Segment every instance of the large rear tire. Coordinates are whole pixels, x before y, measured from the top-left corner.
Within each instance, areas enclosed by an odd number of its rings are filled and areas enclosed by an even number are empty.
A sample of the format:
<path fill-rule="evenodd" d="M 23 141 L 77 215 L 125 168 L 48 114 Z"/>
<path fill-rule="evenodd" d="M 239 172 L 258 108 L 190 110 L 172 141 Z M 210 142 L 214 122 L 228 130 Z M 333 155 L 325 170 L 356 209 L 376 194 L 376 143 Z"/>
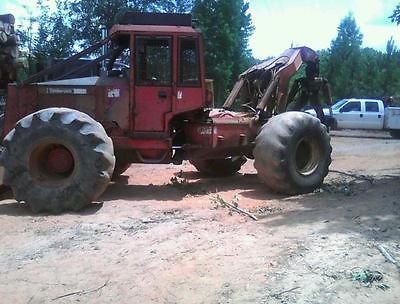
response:
<path fill-rule="evenodd" d="M 222 159 L 193 160 L 190 160 L 190 163 L 201 173 L 207 176 L 215 177 L 219 177 L 232 175 L 239 171 L 242 165 L 247 161 L 245 157 L 241 156 L 236 157 L 230 157 Z"/>
<path fill-rule="evenodd" d="M 3 142 L 6 149 L 4 164 L 6 168 L 5 181 L 12 188 L 16 200 L 28 203 L 34 212 L 44 212 L 59 213 L 66 210 L 80 210 L 101 195 L 107 187 L 114 169 L 115 160 L 112 141 L 107 135 L 102 125 L 86 114 L 73 109 L 63 108 L 49 108 L 31 114 L 20 120 L 16 125 L 5 137 Z"/>
<path fill-rule="evenodd" d="M 280 193 L 289 194 L 296 194 L 310 192 L 319 187 L 323 181 L 328 172 L 331 161 L 331 151 L 330 138 L 326 131 L 326 127 L 320 123 L 318 119 L 310 115 L 300 112 L 286 112 L 272 118 L 264 125 L 256 139 L 256 145 L 253 152 L 255 159 L 254 165 L 258 173 L 259 178 L 272 190 Z"/>

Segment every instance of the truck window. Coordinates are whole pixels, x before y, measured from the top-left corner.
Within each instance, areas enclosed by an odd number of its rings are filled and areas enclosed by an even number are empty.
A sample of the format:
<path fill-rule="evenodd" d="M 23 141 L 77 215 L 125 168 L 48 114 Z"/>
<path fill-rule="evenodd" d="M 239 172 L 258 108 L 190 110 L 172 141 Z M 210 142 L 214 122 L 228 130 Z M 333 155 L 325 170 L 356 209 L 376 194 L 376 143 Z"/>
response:
<path fill-rule="evenodd" d="M 198 52 L 197 44 L 195 39 L 191 38 L 179 38 L 179 59 L 180 57 L 179 64 L 180 64 L 179 69 L 179 84 L 183 86 L 199 86 L 200 84 Z"/>
<path fill-rule="evenodd" d="M 366 112 L 379 112 L 379 107 L 377 102 L 366 102 L 365 104 L 366 108 Z"/>
<path fill-rule="evenodd" d="M 139 37 L 136 38 L 135 56 L 136 54 L 136 84 L 141 85 L 167 86 L 171 85 L 171 68 L 172 62 L 171 41 L 171 37 Z"/>
<path fill-rule="evenodd" d="M 341 108 L 340 112 L 346 112 L 361 111 L 361 103 L 358 101 L 351 101 L 346 104 Z"/>

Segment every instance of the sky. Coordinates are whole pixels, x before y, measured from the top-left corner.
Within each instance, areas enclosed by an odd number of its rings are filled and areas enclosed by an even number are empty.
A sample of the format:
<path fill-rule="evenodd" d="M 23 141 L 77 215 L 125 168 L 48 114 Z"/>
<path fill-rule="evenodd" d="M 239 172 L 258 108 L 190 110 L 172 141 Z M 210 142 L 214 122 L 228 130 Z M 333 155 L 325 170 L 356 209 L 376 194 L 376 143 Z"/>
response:
<path fill-rule="evenodd" d="M 392 37 L 400 49 L 400 27 L 390 22 L 389 17 L 400 0 L 268 0 L 250 0 L 249 5 L 255 30 L 249 42 L 254 57 L 261 59 L 271 56 L 275 56 L 291 46 L 308 46 L 316 50 L 329 48 L 331 41 L 337 37 L 337 29 L 342 19 L 351 12 L 355 18 L 357 24 L 363 36 L 363 47 L 371 47 L 385 52 L 387 41 Z"/>
<path fill-rule="evenodd" d="M 254 32 L 249 41 L 249 45 L 253 52 L 254 57 L 261 59 L 271 56 L 276 56 L 291 46 L 307 46 L 317 50 L 329 48 L 331 42 L 337 35 L 337 28 L 341 20 L 349 13 L 352 12 L 363 36 L 363 47 L 371 47 L 385 52 L 387 41 L 392 37 L 400 49 L 400 27 L 390 22 L 389 17 L 393 10 L 400 1 L 396 0 L 249 0 L 249 8 L 255 28 Z M 0 14 L 10 12 L 14 14 L 18 25 L 27 15 L 27 9 L 36 12 L 35 1 L 13 0 L 0 0 Z M 25 10 L 20 3 L 32 3 Z"/>

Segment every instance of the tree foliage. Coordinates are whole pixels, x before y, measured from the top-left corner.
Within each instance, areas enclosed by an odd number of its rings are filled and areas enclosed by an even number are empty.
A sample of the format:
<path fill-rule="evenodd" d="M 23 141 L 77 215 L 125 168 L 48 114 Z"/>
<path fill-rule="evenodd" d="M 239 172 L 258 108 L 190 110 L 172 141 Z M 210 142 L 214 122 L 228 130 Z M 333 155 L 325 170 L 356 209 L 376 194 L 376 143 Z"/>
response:
<path fill-rule="evenodd" d="M 397 49 L 395 42 L 392 37 L 387 43 L 386 52 L 382 52 L 371 48 L 362 48 L 362 34 L 359 29 L 353 16 L 349 14 L 342 19 L 338 27 L 337 37 L 332 41 L 330 49 L 320 51 L 320 65 L 322 74 L 328 78 L 331 84 L 334 99 L 357 97 L 384 98 L 393 95 L 400 95 L 400 53 Z"/>
<path fill-rule="evenodd" d="M 400 2 L 399 5 L 398 3 L 393 11 L 392 15 L 390 16 L 389 17 L 394 24 L 395 22 L 398 26 L 400 23 Z"/>
<path fill-rule="evenodd" d="M 72 54 L 73 50 L 73 34 L 72 30 L 69 26 L 65 14 L 66 8 L 66 3 L 61 0 L 56 1 L 56 12 L 50 12 L 49 6 L 43 1 L 39 0 L 38 5 L 41 11 L 41 14 L 37 20 L 39 24 L 37 36 L 33 40 L 33 55 L 39 58 L 44 58 L 48 57 L 53 58 L 57 58 L 66 57 Z"/>
<path fill-rule="evenodd" d="M 361 51 L 362 40 L 363 36 L 358 27 L 352 14 L 348 14 L 345 18 L 342 19 L 338 27 L 338 33 L 336 38 L 331 42 L 329 63 L 327 67 L 327 78 L 331 81 L 333 90 L 337 97 L 353 96 L 358 89 Z"/>
<path fill-rule="evenodd" d="M 193 5 L 193 0 L 115 0 L 111 1 L 105 0 L 56 0 L 55 10 L 49 7 L 49 0 L 38 0 L 37 3 L 41 13 L 34 21 L 38 26 L 38 32 L 35 38 L 36 42 L 33 46 L 33 52 L 37 54 L 59 57 L 67 56 L 74 51 L 74 46 L 85 48 L 97 42 L 101 39 L 101 27 L 109 28 L 116 23 L 116 18 L 118 14 L 125 10 L 134 10 L 140 12 L 162 12 L 189 13 Z M 24 38 L 24 42 L 28 43 L 29 37 L 28 30 L 21 31 L 21 36 Z"/>
<path fill-rule="evenodd" d="M 193 13 L 194 17 L 197 21 L 197 26 L 203 31 L 205 50 L 205 57 L 207 77 L 214 79 L 215 93 L 215 97 L 218 104 L 222 103 L 227 94 L 230 87 L 237 77 L 249 64 L 251 53 L 248 47 L 248 40 L 253 30 L 250 14 L 248 12 L 249 4 L 241 0 L 196 0 L 194 3 Z"/>
<path fill-rule="evenodd" d="M 73 39 L 76 41 L 80 41 L 82 47 L 86 47 L 100 40 L 101 36 L 101 27 L 105 25 L 108 29 L 116 22 L 116 18 L 121 11 L 128 10 L 135 10 L 141 12 L 189 12 L 192 6 L 192 0 L 116 0 L 112 1 L 106 0 L 74 0 L 69 2 L 68 7 L 69 13 L 69 17 L 74 35 Z"/>
<path fill-rule="evenodd" d="M 240 73 L 254 63 L 248 45 L 248 40 L 254 30 L 249 12 L 249 2 L 242 0 L 70 0 L 57 0 L 54 7 L 48 7 L 49 0 L 37 0 L 41 12 L 39 16 L 30 16 L 29 27 L 20 30 L 22 41 L 36 58 L 42 60 L 49 58 L 66 57 L 75 52 L 78 47 L 87 47 L 101 39 L 100 26 L 104 25 L 108 27 L 115 23 L 115 18 L 120 11 L 126 9 L 150 12 L 192 12 L 197 26 L 202 30 L 204 38 L 206 73 L 208 78 L 214 78 L 215 94 L 218 105 L 222 102 Z M 334 99 L 349 97 L 381 97 L 400 94 L 400 53 L 393 38 L 389 39 L 385 52 L 362 47 L 363 36 L 352 14 L 348 14 L 341 21 L 338 27 L 337 35 L 331 42 L 330 48 L 319 51 L 321 74 L 331 82 Z M 400 3 L 389 18 L 395 23 L 400 24 Z M 31 35 L 34 27 L 38 28 L 36 35 Z"/>

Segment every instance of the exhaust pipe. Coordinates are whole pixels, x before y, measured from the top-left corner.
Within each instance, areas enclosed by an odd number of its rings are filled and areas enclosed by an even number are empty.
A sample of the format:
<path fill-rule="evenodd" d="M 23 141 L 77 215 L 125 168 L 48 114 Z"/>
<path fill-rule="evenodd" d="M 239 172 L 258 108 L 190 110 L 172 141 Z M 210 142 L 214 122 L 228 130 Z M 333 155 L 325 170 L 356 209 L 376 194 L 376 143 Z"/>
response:
<path fill-rule="evenodd" d="M 107 29 L 105 25 L 103 25 L 100 27 L 101 31 L 101 37 L 103 41 L 107 36 Z M 101 65 L 101 72 L 106 72 L 106 61 L 104 60 L 102 60 Z M 101 49 L 101 54 L 102 56 L 106 54 L 107 50 L 107 44 L 104 44 Z"/>

